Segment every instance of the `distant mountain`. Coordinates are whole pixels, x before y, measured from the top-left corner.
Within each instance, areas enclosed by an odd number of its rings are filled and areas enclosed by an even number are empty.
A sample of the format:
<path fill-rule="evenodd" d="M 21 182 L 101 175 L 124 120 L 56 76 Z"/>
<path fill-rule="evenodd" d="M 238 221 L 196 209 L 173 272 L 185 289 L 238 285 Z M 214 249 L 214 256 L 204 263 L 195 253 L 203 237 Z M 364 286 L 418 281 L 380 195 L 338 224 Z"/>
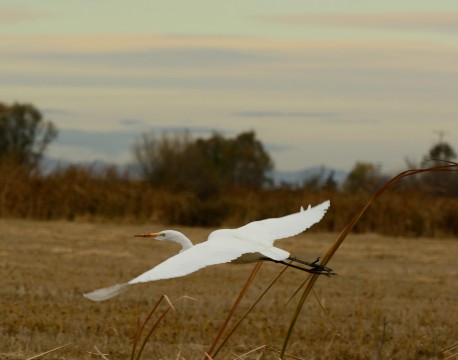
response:
<path fill-rule="evenodd" d="M 322 166 L 314 166 L 306 169 L 295 171 L 279 171 L 273 170 L 269 175 L 273 181 L 275 186 L 278 186 L 282 184 L 285 184 L 293 186 L 302 186 L 304 182 L 312 179 L 318 177 L 320 181 L 325 182 L 332 173 L 333 177 L 338 186 L 342 185 L 346 178 L 348 173 L 342 170 L 338 170 Z"/>
<path fill-rule="evenodd" d="M 42 172 L 46 175 L 51 173 L 59 168 L 65 169 L 66 168 L 72 165 L 73 165 L 73 163 L 65 160 L 60 160 L 46 156 L 43 156 L 40 163 L 40 168 Z"/>
<path fill-rule="evenodd" d="M 64 160 L 60 160 L 53 158 L 44 156 L 42 160 L 40 167 L 44 174 L 49 174 L 58 169 L 65 169 L 71 166 L 83 166 L 89 168 L 95 172 L 102 172 L 107 169 L 115 166 L 119 174 L 122 174 L 128 172 L 132 177 L 136 178 L 140 178 L 140 171 L 138 166 L 132 163 L 120 164 L 115 164 L 111 163 L 101 160 L 95 160 L 91 162 L 75 162 Z"/>

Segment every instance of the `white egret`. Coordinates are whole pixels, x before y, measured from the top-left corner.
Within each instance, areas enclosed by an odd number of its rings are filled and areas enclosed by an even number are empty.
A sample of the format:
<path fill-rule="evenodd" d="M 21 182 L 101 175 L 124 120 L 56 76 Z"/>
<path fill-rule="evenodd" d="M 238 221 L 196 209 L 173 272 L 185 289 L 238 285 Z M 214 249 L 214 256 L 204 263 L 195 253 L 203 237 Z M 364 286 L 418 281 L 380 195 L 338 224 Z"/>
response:
<path fill-rule="evenodd" d="M 150 237 L 156 240 L 179 243 L 182 247 L 180 252 L 128 282 L 96 290 L 83 295 L 87 298 L 94 301 L 102 301 L 113 297 L 128 289 L 132 285 L 140 283 L 184 276 L 194 272 L 207 266 L 224 263 L 246 263 L 266 260 L 284 264 L 312 273 L 328 275 L 333 274 L 331 269 L 318 264 L 318 259 L 313 262 L 308 262 L 291 257 L 289 252 L 273 246 L 275 240 L 294 236 L 302 232 L 321 220 L 325 214 L 330 204 L 328 200 L 314 207 L 309 206 L 307 210 L 301 208 L 300 212 L 282 217 L 255 221 L 236 229 L 222 229 L 214 231 L 210 234 L 207 241 L 195 245 L 182 233 L 172 230 L 165 230 L 157 233 L 139 234 L 135 237 Z M 310 270 L 284 261 L 287 260 L 293 261 L 310 267 Z"/>

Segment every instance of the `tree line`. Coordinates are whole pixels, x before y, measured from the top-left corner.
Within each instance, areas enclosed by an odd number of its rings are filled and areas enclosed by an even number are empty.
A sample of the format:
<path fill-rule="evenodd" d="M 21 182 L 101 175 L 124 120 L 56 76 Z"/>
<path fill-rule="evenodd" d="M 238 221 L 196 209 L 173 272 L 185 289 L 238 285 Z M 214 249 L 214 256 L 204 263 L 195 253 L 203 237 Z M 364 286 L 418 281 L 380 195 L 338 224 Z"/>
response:
<path fill-rule="evenodd" d="M 121 175 L 114 165 L 97 171 L 89 166 L 75 165 L 59 168 L 46 175 L 40 171 L 40 163 L 48 145 L 59 135 L 56 126 L 44 117 L 33 105 L 16 103 L 11 105 L 0 103 L 0 216 L 15 216 L 45 219 L 62 218 L 73 219 L 102 217 L 151 220 L 177 224 L 214 226 L 224 224 L 237 224 L 265 217 L 278 216 L 295 210 L 297 204 L 331 197 L 344 208 L 354 206 L 389 179 L 374 164 L 357 162 L 342 186 L 338 187 L 331 174 L 324 178 L 320 175 L 306 180 L 301 186 L 274 186 L 269 175 L 275 165 L 254 131 L 243 132 L 231 138 L 215 133 L 206 138 L 194 138 L 187 132 L 158 134 L 154 133 L 141 133 L 133 145 L 133 158 L 141 175 L 139 180 L 126 173 Z M 452 214 L 458 209 L 458 178 L 455 173 L 439 174 L 426 173 L 403 182 L 391 195 L 391 200 L 409 196 L 416 209 L 410 208 L 398 219 L 392 214 L 399 214 L 401 203 L 395 201 L 384 207 L 384 221 L 396 219 L 395 223 L 414 217 L 408 226 L 390 224 L 399 231 L 416 234 L 438 232 L 445 226 L 445 233 L 458 234 L 457 226 Z M 423 160 L 435 163 L 456 159 L 454 148 L 442 141 L 432 147 Z M 427 213 L 421 214 L 417 203 L 427 199 L 440 205 L 441 217 Z M 344 223 L 342 215 L 332 213 L 326 229 L 336 231 Z M 386 223 L 382 224 L 377 219 L 367 228 L 361 227 L 361 231 L 377 231 L 377 227 L 386 229 Z"/>

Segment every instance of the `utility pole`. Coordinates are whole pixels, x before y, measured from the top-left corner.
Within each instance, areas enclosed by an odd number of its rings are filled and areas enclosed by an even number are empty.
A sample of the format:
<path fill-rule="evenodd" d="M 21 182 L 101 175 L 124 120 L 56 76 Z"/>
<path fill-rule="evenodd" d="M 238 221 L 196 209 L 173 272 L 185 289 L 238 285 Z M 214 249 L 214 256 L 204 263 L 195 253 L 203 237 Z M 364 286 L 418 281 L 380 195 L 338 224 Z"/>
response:
<path fill-rule="evenodd" d="M 446 135 L 450 134 L 449 133 L 448 131 L 440 130 L 434 130 L 433 129 L 434 133 L 438 134 L 439 138 L 439 143 L 443 143 L 444 141 L 445 134 Z"/>

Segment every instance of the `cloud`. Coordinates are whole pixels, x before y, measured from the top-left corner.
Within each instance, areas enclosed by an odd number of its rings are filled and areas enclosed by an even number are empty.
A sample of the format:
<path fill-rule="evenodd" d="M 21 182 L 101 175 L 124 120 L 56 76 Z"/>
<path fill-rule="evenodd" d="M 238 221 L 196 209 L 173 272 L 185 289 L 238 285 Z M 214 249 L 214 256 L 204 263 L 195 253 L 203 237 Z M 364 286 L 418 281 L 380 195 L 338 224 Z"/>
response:
<path fill-rule="evenodd" d="M 296 71 L 301 68 L 316 68 L 348 66 L 353 69 L 363 66 L 370 67 L 401 65 L 403 70 L 421 67 L 425 60 L 431 62 L 435 69 L 445 69 L 456 68 L 456 62 L 450 60 L 456 53 L 456 48 L 417 40 L 408 42 L 394 39 L 388 41 L 338 40 L 295 40 L 285 41 L 266 38 L 246 38 L 228 37 L 224 38 L 214 37 L 199 37 L 133 36 L 111 34 L 111 36 L 92 35 L 84 36 L 0 36 L 0 40 L 3 60 L 0 65 L 7 68 L 1 78 L 16 76 L 20 79 L 22 73 L 28 72 L 31 78 L 41 75 L 45 78 L 52 69 L 52 77 L 60 76 L 66 81 L 72 81 L 72 74 L 76 80 L 85 76 L 95 79 L 106 76 L 115 77 L 123 80 L 127 76 L 135 76 L 140 80 L 147 76 L 154 76 L 155 78 L 193 76 L 200 70 L 204 71 L 205 76 L 214 78 L 219 75 L 230 80 L 241 71 L 271 77 L 280 71 L 286 69 Z M 332 21 L 326 17 L 320 20 Z"/>
<path fill-rule="evenodd" d="M 193 48 L 183 47 L 185 48 L 163 48 L 147 49 L 131 51 L 106 51 L 84 53 L 78 53 L 53 50 L 46 52 L 29 52 L 25 48 L 21 55 L 35 61 L 54 63 L 61 65 L 66 63 L 78 66 L 90 64 L 93 66 L 109 66 L 119 68 L 134 68 L 138 69 L 167 68 L 177 68 L 181 69 L 198 68 L 208 70 L 211 68 L 224 67 L 234 67 L 249 63 L 258 63 L 269 61 L 275 61 L 277 57 L 273 53 L 236 49 L 230 49 L 222 47 L 214 48 L 197 47 Z"/>
<path fill-rule="evenodd" d="M 111 33 L 113 34 L 51 35 L 0 35 L 1 42 L 9 45 L 3 49 L 5 54 L 23 52 L 42 54 L 49 54 L 56 53 L 57 48 L 61 54 L 94 54 L 139 53 L 156 50 L 161 51 L 181 49 L 182 50 L 205 49 L 218 51 L 218 49 L 232 50 L 239 52 L 254 52 L 284 45 L 283 41 L 263 38 L 230 36 L 225 37 L 219 36 L 180 36 L 156 34 L 127 34 Z"/>
<path fill-rule="evenodd" d="M 13 24 L 27 22 L 44 19 L 53 16 L 47 12 L 38 11 L 31 9 L 27 8 L 15 7 L 0 7 L 0 24 Z"/>
<path fill-rule="evenodd" d="M 75 112 L 66 109 L 60 108 L 44 108 L 43 110 L 42 108 L 42 113 L 46 116 L 58 116 L 67 115 L 65 116 L 72 115 L 76 115 Z"/>
<path fill-rule="evenodd" d="M 233 113 L 230 115 L 237 117 L 265 118 L 316 118 L 327 119 L 339 117 L 343 114 L 333 112 L 324 112 L 302 111 L 238 111 Z"/>
<path fill-rule="evenodd" d="M 0 36 L 2 56 L 0 60 L 0 76 L 4 84 L 21 85 L 150 87 L 161 88 L 233 88 L 241 89 L 266 88 L 288 86 L 294 88 L 296 84 L 302 87 L 306 82 L 313 87 L 321 85 L 313 83 L 316 74 L 336 79 L 345 75 L 344 69 L 354 73 L 383 70 L 409 72 L 419 71 L 456 72 L 456 47 L 431 42 L 398 40 L 380 41 L 347 40 L 343 41 L 323 40 L 318 41 L 304 40 L 281 41 L 267 38 L 132 36 L 114 34 L 110 36 Z M 365 79 L 370 78 L 366 72 Z"/>
<path fill-rule="evenodd" d="M 55 143 L 61 146 L 68 146 L 74 148 L 79 148 L 86 151 L 90 148 L 93 152 L 106 155 L 117 156 L 132 145 L 137 132 L 127 131 L 107 131 L 103 132 L 99 131 L 88 131 L 73 129 L 60 129 L 58 138 Z"/>
<path fill-rule="evenodd" d="M 296 145 L 284 144 L 268 142 L 264 146 L 268 153 L 272 153 L 288 151 L 294 150 L 296 149 Z"/>
<path fill-rule="evenodd" d="M 270 118 L 280 120 L 284 119 L 295 120 L 293 119 L 302 120 L 306 119 L 314 121 L 318 120 L 319 121 L 335 124 L 352 125 L 373 125 L 378 123 L 376 119 L 360 118 L 353 116 L 351 119 L 347 114 L 339 112 L 313 111 L 239 111 L 231 113 L 231 115 L 236 117 L 259 118 Z M 276 148 L 273 146 L 274 151 L 281 150 L 286 150 L 284 149 Z"/>
<path fill-rule="evenodd" d="M 149 126 L 141 120 L 129 119 L 122 119 L 119 123 L 133 127 L 125 130 L 111 131 L 89 131 L 77 129 L 59 129 L 59 135 L 55 142 L 49 145 L 49 155 L 56 159 L 78 162 L 89 162 L 99 160 L 116 163 L 125 163 L 132 160 L 131 154 L 131 150 L 137 138 L 143 133 L 153 132 L 159 135 L 164 133 L 173 134 L 187 131 L 193 136 L 209 136 L 215 132 L 215 129 L 208 127 L 192 127 L 184 125 L 166 126 Z M 232 132 L 228 131 L 222 130 L 217 133 L 227 134 Z M 143 127 L 138 130 L 137 125 Z"/>
<path fill-rule="evenodd" d="M 226 136 L 230 136 L 234 135 L 234 131 L 225 129 L 212 127 L 202 126 L 191 126 L 185 124 L 181 125 L 159 126 L 148 126 L 145 132 L 153 133 L 157 135 L 166 134 L 175 134 L 188 133 L 192 136 L 197 137 L 207 137 L 212 135 L 216 133 Z"/>
<path fill-rule="evenodd" d="M 440 13 L 400 12 L 398 13 L 361 13 L 357 14 L 331 13 L 326 14 L 322 13 L 295 15 L 277 15 L 260 17 L 256 17 L 257 20 L 292 25 L 311 26 L 311 25 L 340 27 L 359 28 L 375 28 L 389 30 L 406 30 L 423 31 L 458 32 L 458 13 Z"/>
<path fill-rule="evenodd" d="M 146 125 L 146 123 L 142 120 L 130 118 L 125 118 L 127 119 L 123 119 L 119 120 L 119 124 L 124 126 L 131 127 L 142 127 Z"/>

